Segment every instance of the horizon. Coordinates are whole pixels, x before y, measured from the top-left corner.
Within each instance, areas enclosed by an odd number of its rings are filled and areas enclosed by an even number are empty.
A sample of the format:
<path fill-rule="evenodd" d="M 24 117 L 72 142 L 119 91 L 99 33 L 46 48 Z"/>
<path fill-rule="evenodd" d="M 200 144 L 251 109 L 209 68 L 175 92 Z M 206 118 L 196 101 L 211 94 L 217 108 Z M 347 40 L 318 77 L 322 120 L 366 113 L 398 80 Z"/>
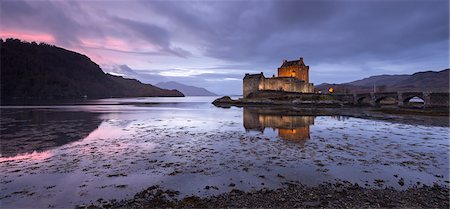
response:
<path fill-rule="evenodd" d="M 186 1 L 151 2 L 133 1 L 102 2 L 2 1 L 0 9 L 1 25 L 0 38 L 11 37 L 30 42 L 43 42 L 83 54 L 101 66 L 104 72 L 121 74 L 151 84 L 170 81 L 203 88 L 218 94 L 242 94 L 242 79 L 245 73 L 263 73 L 267 76 L 275 74 L 283 59 L 294 60 L 304 56 L 306 66 L 310 65 L 310 81 L 317 85 L 324 83 L 345 83 L 379 75 L 398 75 L 426 71 L 438 71 L 449 68 L 449 22 L 448 17 L 449 1 L 376 1 L 339 1 L 335 2 L 325 1 L 270 1 L 258 2 L 252 1 L 191 3 Z"/>

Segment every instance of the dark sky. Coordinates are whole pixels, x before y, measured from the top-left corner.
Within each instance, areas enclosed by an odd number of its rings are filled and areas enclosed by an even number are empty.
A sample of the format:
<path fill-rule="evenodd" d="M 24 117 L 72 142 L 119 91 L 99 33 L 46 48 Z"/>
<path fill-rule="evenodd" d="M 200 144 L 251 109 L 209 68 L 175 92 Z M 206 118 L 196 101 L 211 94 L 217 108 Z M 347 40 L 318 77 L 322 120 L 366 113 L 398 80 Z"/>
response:
<path fill-rule="evenodd" d="M 83 53 L 102 66 L 103 70 L 134 76 L 150 83 L 172 80 L 207 88 L 220 94 L 240 94 L 243 74 L 264 72 L 267 77 L 275 74 L 283 59 L 293 60 L 304 56 L 305 63 L 310 66 L 310 80 L 315 83 L 340 83 L 380 74 L 407 74 L 419 71 L 444 69 L 449 67 L 449 0 L 376 0 L 358 1 L 354 0 L 330 1 L 323 0 L 273 1 L 70 1 L 15 1 L 2 0 L 0 4 L 1 38 L 13 37 L 31 41 L 42 41 Z"/>

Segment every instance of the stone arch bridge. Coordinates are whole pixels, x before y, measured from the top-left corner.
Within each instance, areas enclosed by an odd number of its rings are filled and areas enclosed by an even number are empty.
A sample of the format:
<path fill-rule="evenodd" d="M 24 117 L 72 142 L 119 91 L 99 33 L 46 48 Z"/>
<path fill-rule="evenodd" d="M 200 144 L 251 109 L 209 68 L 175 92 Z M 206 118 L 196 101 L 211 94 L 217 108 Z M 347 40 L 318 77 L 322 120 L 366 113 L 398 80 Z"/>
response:
<path fill-rule="evenodd" d="M 391 98 L 396 100 L 398 106 L 406 106 L 412 98 L 417 97 L 424 101 L 424 107 L 449 107 L 449 93 L 444 93 L 422 92 L 382 92 L 378 93 L 368 93 L 335 95 L 342 98 L 338 100 L 344 100 L 351 103 L 355 105 L 365 105 L 369 104 L 372 106 L 376 106 L 380 105 L 380 102 L 388 98 Z"/>

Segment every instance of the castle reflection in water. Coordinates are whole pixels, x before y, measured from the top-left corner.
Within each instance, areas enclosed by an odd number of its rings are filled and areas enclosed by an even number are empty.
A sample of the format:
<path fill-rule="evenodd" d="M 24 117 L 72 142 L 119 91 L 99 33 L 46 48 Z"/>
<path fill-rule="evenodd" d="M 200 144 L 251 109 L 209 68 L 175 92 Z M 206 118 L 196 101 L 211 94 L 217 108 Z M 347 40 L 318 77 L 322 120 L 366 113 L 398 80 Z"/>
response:
<path fill-rule="evenodd" d="M 290 113 L 287 111 L 283 111 L 271 109 L 261 109 L 248 107 L 244 107 L 243 120 L 244 128 L 248 131 L 258 131 L 263 132 L 267 128 L 272 128 L 278 130 L 278 136 L 282 139 L 299 142 L 303 145 L 305 141 L 310 138 L 310 125 L 314 123 L 314 116 L 301 116 Z"/>

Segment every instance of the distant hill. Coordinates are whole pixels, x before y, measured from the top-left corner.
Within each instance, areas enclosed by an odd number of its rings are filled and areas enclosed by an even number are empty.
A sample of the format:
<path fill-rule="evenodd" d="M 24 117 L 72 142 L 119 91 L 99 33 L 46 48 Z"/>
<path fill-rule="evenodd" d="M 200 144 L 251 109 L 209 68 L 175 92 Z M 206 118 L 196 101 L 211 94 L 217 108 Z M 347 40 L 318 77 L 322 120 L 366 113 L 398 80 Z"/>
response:
<path fill-rule="evenodd" d="M 340 84 L 332 84 L 324 83 L 314 87 L 321 91 L 326 91 L 332 86 L 336 92 L 358 93 L 369 92 L 374 92 L 374 87 L 377 92 L 411 91 L 422 91 L 439 92 L 449 92 L 449 73 L 450 69 L 446 69 L 441 71 L 432 71 L 418 72 L 411 75 L 385 75 L 373 76 L 352 82 Z"/>
<path fill-rule="evenodd" d="M 217 95 L 203 88 L 192 86 L 187 85 L 172 81 L 168 81 L 170 82 L 161 82 L 154 85 L 157 86 L 161 88 L 170 89 L 175 89 L 183 93 L 184 95 L 189 96 L 217 96 Z"/>
<path fill-rule="evenodd" d="M 173 81 L 167 81 L 168 77 L 163 76 L 155 74 L 148 74 L 133 70 L 129 66 L 125 65 L 114 65 L 110 66 L 106 66 L 104 70 L 109 73 L 115 75 L 119 75 L 128 78 L 134 78 L 140 81 L 148 83 L 153 83 L 160 82 L 154 85 L 161 88 L 170 89 L 174 89 L 178 90 L 187 96 L 216 96 L 216 94 L 207 90 L 207 89 L 199 87 L 187 85 L 179 82 Z"/>
<path fill-rule="evenodd" d="M 16 39 L 8 39 L 5 41 L 1 40 L 0 44 L 1 62 L 1 99 L 20 98 L 46 99 L 59 98 L 78 98 L 86 96 L 90 98 L 161 96 L 179 97 L 184 95 L 180 92 L 176 90 L 172 90 L 162 89 L 149 84 L 144 84 L 134 79 L 129 79 L 104 73 L 100 67 L 86 56 L 78 53 L 54 46 L 42 43 L 39 44 L 23 42 Z"/>
<path fill-rule="evenodd" d="M 379 75 L 377 76 L 373 76 L 359 80 L 347 83 L 345 84 L 356 86 L 360 86 L 373 87 L 374 84 L 381 86 L 385 85 L 386 86 L 390 86 L 394 85 L 399 82 L 408 78 L 411 75 Z"/>

